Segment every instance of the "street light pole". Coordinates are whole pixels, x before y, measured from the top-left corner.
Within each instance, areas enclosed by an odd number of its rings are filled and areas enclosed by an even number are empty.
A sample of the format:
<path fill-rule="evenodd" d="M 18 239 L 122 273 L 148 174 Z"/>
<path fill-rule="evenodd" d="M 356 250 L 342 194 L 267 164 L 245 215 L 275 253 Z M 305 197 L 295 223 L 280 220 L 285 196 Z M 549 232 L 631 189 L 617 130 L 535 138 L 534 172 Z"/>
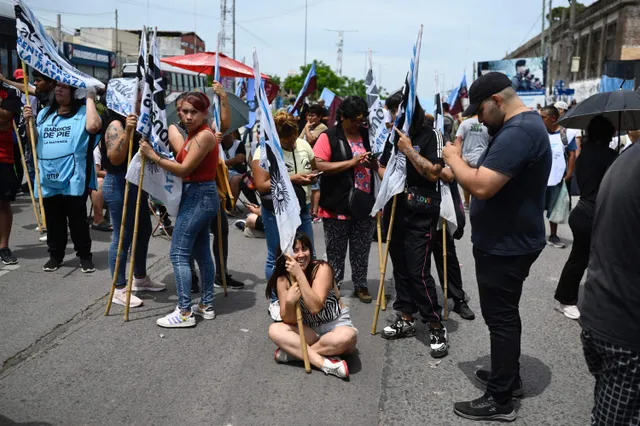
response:
<path fill-rule="evenodd" d="M 308 0 L 305 0 L 305 27 L 304 48 L 304 66 L 306 66 L 307 62 L 307 32 L 308 12 Z"/>

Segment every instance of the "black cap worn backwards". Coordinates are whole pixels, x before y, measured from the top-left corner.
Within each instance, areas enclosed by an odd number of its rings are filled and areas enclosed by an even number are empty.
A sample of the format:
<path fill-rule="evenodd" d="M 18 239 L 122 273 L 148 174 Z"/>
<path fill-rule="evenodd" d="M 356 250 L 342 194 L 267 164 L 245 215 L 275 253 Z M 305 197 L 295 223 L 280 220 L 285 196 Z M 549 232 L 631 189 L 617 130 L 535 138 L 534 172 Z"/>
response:
<path fill-rule="evenodd" d="M 463 113 L 463 117 L 470 117 L 476 115 L 479 107 L 482 102 L 495 94 L 500 92 L 506 88 L 512 86 L 512 82 L 505 74 L 498 72 L 490 72 L 480 77 L 474 81 L 469 90 L 469 98 L 470 104 Z"/>

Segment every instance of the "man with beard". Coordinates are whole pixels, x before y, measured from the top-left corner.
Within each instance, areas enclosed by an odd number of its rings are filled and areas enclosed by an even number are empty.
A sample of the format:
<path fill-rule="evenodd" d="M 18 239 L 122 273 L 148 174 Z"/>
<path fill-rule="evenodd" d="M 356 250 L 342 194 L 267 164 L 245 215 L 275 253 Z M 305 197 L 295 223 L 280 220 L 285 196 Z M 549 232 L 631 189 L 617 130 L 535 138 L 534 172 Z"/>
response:
<path fill-rule="evenodd" d="M 489 329 L 491 344 L 491 370 L 476 371 L 476 379 L 487 386 L 485 394 L 476 400 L 455 403 L 454 412 L 460 416 L 473 420 L 515 420 L 516 414 L 512 396 L 522 396 L 522 386 L 520 377 L 521 325 L 519 306 L 523 285 L 531 266 L 545 246 L 545 230 L 543 216 L 546 187 L 552 161 L 547 131 L 538 113 L 527 108 L 518 97 L 508 77 L 501 73 L 492 72 L 478 78 L 470 88 L 470 104 L 463 116 L 478 115 L 478 121 L 486 126 L 493 139 L 478 161 L 478 169 L 470 167 L 463 158 L 460 144 L 447 144 L 443 151 L 444 160 L 451 168 L 459 184 L 474 196 L 470 214 L 473 249 L 482 314 Z"/>

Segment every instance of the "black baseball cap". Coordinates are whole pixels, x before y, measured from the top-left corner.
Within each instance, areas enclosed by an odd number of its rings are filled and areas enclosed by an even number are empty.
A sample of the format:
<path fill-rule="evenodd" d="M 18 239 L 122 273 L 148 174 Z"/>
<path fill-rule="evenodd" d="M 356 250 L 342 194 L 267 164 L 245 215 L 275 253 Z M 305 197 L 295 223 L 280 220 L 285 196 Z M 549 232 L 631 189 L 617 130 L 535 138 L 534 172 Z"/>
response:
<path fill-rule="evenodd" d="M 491 72 L 477 78 L 469 89 L 469 99 L 470 103 L 463 113 L 463 117 L 470 117 L 476 115 L 479 107 L 482 102 L 495 94 L 500 92 L 506 88 L 512 86 L 511 80 L 504 74 L 499 72 Z"/>

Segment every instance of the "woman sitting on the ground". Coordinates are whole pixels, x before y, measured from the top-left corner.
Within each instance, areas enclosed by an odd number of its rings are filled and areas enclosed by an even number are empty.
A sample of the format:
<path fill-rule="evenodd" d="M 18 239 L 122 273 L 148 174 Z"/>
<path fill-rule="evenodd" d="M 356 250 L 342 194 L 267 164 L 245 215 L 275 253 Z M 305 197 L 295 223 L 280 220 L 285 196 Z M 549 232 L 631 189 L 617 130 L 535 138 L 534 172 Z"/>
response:
<path fill-rule="evenodd" d="M 300 302 L 309 358 L 312 365 L 327 374 L 331 374 L 346 380 L 349 376 L 347 363 L 336 357 L 350 354 L 355 350 L 358 330 L 353 326 L 349 313 L 349 309 L 342 304 L 339 292 L 334 282 L 332 269 L 328 263 L 312 259 L 312 248 L 310 239 L 305 235 L 297 234 L 294 242 L 293 257 L 285 256 L 279 251 L 274 272 L 269 281 L 266 290 L 266 297 L 270 298 L 273 291 L 276 290 L 280 304 L 280 311 L 282 322 L 273 323 L 269 329 L 269 337 L 278 347 L 274 356 L 276 362 L 282 363 L 303 358 L 296 318 L 296 305 Z"/>

